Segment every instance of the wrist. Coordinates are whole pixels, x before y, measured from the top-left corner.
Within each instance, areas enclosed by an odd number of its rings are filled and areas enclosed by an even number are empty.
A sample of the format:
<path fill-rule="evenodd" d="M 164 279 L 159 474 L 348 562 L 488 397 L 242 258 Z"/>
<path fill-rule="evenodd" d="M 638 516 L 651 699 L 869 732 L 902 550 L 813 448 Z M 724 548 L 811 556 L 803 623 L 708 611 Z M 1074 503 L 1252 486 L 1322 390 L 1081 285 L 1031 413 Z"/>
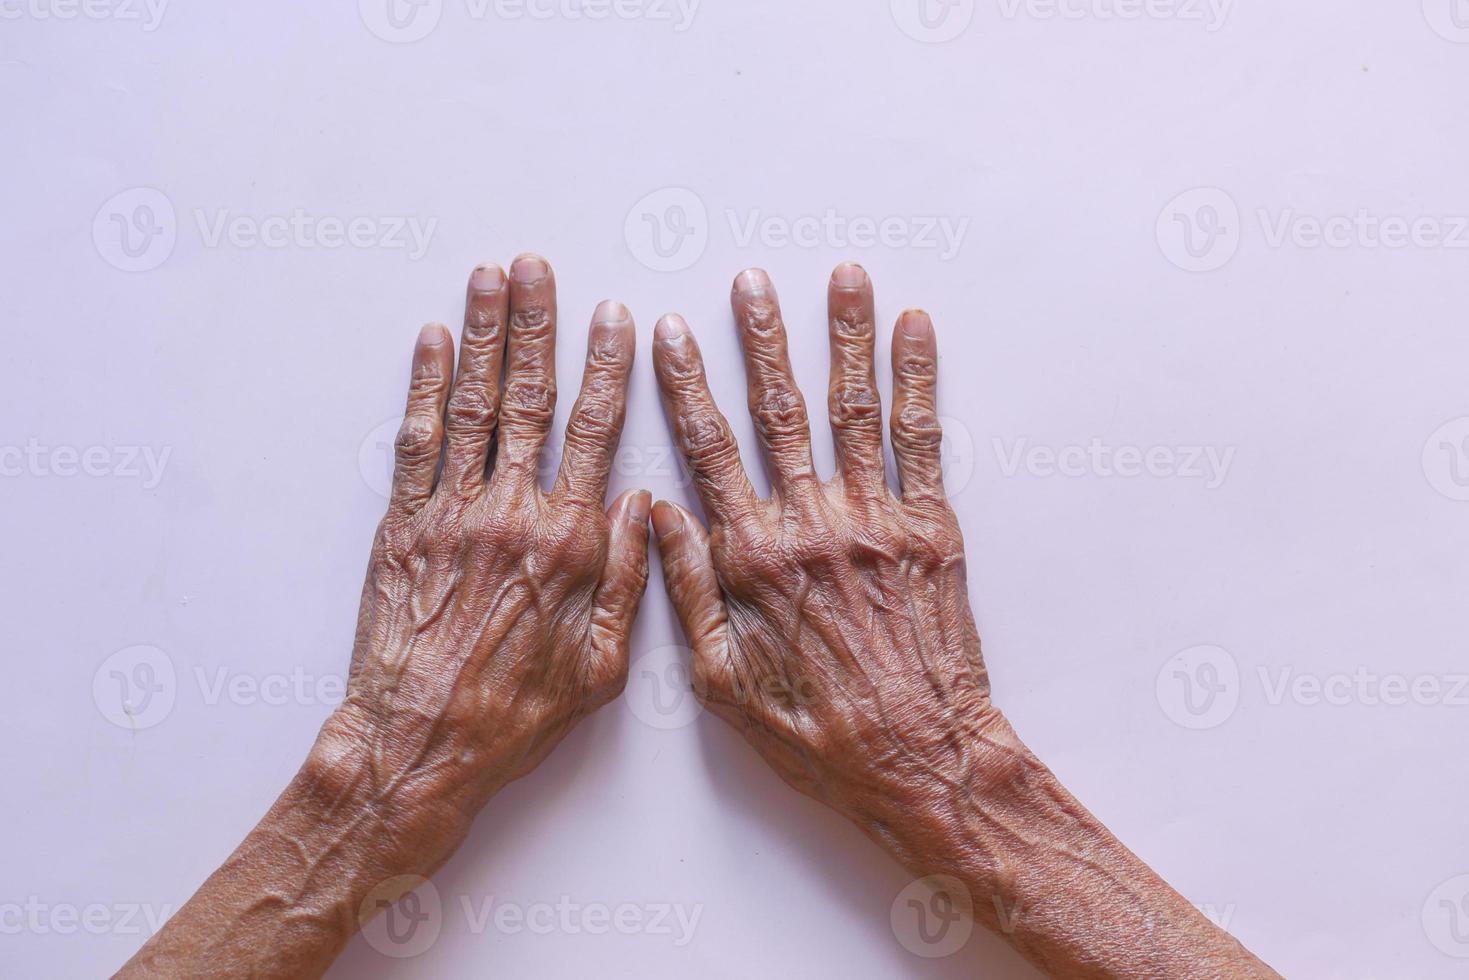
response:
<path fill-rule="evenodd" d="M 976 921 L 999 933 L 1050 976 L 1072 978 L 1153 976 L 1188 977 L 1272 977 L 1276 976 L 1231 937 L 1211 923 L 1135 855 L 1065 789 L 1055 775 L 1018 738 L 999 716 L 976 733 L 969 753 L 986 761 L 975 769 L 982 777 L 955 781 L 948 792 L 915 809 L 915 817 L 894 850 L 906 866 L 920 876 L 943 875 L 944 886 L 963 889 L 953 900 L 971 910 Z"/>
<path fill-rule="evenodd" d="M 409 773 L 385 760 L 386 753 L 374 744 L 371 726 L 363 723 L 358 714 L 345 705 L 329 717 L 281 800 L 292 799 L 291 811 L 306 815 L 328 841 L 350 836 L 359 862 L 389 875 L 411 874 L 428 875 L 438 868 L 462 842 L 482 802 L 470 801 L 463 791 L 463 782 L 449 773 Z M 278 802 L 271 815 L 283 807 Z"/>

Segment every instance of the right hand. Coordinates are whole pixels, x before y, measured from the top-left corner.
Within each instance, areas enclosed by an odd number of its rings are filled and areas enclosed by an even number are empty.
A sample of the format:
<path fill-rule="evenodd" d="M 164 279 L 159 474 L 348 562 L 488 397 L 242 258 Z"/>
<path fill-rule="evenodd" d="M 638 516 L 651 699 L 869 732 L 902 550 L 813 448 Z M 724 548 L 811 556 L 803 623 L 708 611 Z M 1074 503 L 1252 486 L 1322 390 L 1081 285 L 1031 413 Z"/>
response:
<path fill-rule="evenodd" d="M 935 396 L 937 356 L 933 327 L 926 313 L 909 310 L 900 317 L 892 342 L 895 399 L 890 426 L 902 493 L 890 492 L 884 469 L 881 408 L 874 370 L 875 313 L 872 286 L 861 266 L 843 265 L 833 275 L 828 291 L 831 358 L 829 409 L 836 446 L 836 474 L 824 483 L 814 472 L 805 404 L 793 378 L 777 297 L 764 271 L 750 269 L 736 279 L 732 301 L 746 362 L 750 410 L 772 474 L 773 498 L 761 500 L 746 477 L 729 424 L 711 399 L 697 343 L 682 318 L 671 314 L 657 324 L 654 365 L 668 410 L 710 523 L 707 531 L 690 512 L 661 500 L 652 511 L 668 589 L 691 646 L 694 689 L 710 710 L 737 727 L 790 785 L 834 807 L 912 864 L 929 864 L 946 842 L 893 838 L 890 828 L 932 815 L 939 824 L 955 804 L 1003 788 L 1028 755 L 993 704 L 966 589 L 963 543 L 958 522 L 944 495 Z"/>

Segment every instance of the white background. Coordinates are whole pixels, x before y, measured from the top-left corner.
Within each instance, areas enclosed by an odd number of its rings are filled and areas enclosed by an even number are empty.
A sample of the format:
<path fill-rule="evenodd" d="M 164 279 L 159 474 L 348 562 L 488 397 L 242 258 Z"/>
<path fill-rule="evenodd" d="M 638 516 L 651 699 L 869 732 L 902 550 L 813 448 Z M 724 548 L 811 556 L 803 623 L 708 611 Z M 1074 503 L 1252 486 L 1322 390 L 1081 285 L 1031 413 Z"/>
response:
<path fill-rule="evenodd" d="M 655 317 L 679 309 L 700 334 L 716 390 L 755 464 L 726 292 L 736 271 L 760 263 L 776 278 L 826 468 L 824 292 L 834 262 L 860 259 L 876 279 L 881 320 L 922 304 L 938 322 L 953 497 L 967 537 L 972 595 L 998 700 L 1024 738 L 1128 845 L 1288 977 L 1460 977 L 1469 963 L 1468 879 L 1469 711 L 1462 689 L 1469 532 L 1464 435 L 1467 415 L 1469 8 L 1460 0 L 1204 4 L 1074 0 L 1066 18 L 1014 0 L 961 0 L 923 31 L 913 0 L 704 0 L 688 23 L 645 4 L 598 21 L 442 0 L 388 31 L 384 2 L 170 4 L 159 19 L 121 0 L 78 11 L 49 0 L 3 0 L 0 42 L 5 350 L 0 376 L 7 707 L 0 715 L 5 841 L 0 847 L 0 973 L 31 977 L 103 976 L 141 945 L 140 922 L 183 901 L 249 830 L 298 766 L 329 706 L 319 697 L 211 696 L 218 680 L 342 676 L 385 464 L 380 426 L 398 414 L 415 328 L 429 318 L 457 324 L 469 268 L 532 248 L 552 258 L 561 284 L 563 422 L 579 375 L 586 316 L 605 295 L 628 302 L 641 330 L 622 468 L 614 483 L 685 501 L 646 352 Z M 436 884 L 444 911 L 438 940 L 415 959 L 389 959 L 358 938 L 332 976 L 1035 977 L 1034 971 L 987 933 L 944 959 L 913 956 L 889 918 L 908 877 L 851 826 L 785 787 L 737 737 L 712 719 L 655 727 L 679 695 L 658 649 L 681 642 L 656 570 L 637 627 L 630 693 L 585 723 L 539 771 L 496 797 Z M 701 915 L 692 937 L 476 929 L 461 905 L 558 903 L 680 905 Z M 1192 446 L 1231 454 L 1222 482 L 1168 468 L 1127 478 L 1089 461 L 1068 477 L 1029 451 L 1090 445 L 1186 462 Z M 365 218 L 389 240 L 324 249 L 301 231 L 276 248 L 211 232 L 222 215 L 247 227 L 300 211 L 312 221 Z M 138 644 L 161 651 L 174 680 L 131 729 L 113 723 Z M 779 225 L 830 212 L 844 221 L 894 219 L 888 244 L 847 240 L 838 221 L 793 244 Z M 393 217 L 433 227 L 425 253 L 394 246 Z M 1331 246 L 1312 243 L 1311 220 L 1367 214 Z M 1422 219 L 1416 240 L 1385 248 L 1370 223 Z M 926 244 L 927 218 L 965 229 L 956 255 Z M 129 446 L 167 454 L 160 478 L 132 474 Z M 1438 690 L 1394 705 L 1388 674 Z M 67 451 L 101 447 L 83 475 Z"/>

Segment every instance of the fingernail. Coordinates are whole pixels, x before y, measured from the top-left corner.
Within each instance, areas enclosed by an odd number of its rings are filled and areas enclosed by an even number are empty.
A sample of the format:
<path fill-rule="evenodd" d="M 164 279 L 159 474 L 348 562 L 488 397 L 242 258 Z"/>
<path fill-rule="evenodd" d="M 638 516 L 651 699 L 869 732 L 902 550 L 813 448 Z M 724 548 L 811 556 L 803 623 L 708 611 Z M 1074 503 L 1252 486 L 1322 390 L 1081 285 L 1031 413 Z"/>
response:
<path fill-rule="evenodd" d="M 435 347 L 445 342 L 448 337 L 447 329 L 438 323 L 429 323 L 422 326 L 418 339 L 418 343 L 427 347 Z"/>
<path fill-rule="evenodd" d="M 756 293 L 768 291 L 772 285 L 769 276 L 763 269 L 751 268 L 739 274 L 735 282 L 735 287 L 738 292 L 745 293 Z"/>
<path fill-rule="evenodd" d="M 638 491 L 629 502 L 629 515 L 639 524 L 646 525 L 648 521 L 652 504 L 651 494 L 647 491 Z"/>
<path fill-rule="evenodd" d="M 653 507 L 651 512 L 654 531 L 661 540 L 678 529 L 681 519 L 675 508 L 665 501 L 660 500 Z"/>
<path fill-rule="evenodd" d="M 477 292 L 491 292 L 499 290 L 504 286 L 505 280 L 504 274 L 498 265 L 491 264 L 480 266 L 474 269 L 470 278 L 470 287 Z"/>
<path fill-rule="evenodd" d="M 899 328 L 904 335 L 913 339 L 924 339 L 932 329 L 930 317 L 925 311 L 918 309 L 908 309 L 901 314 L 899 322 Z"/>
<path fill-rule="evenodd" d="M 859 289 L 866 285 L 868 278 L 863 267 L 855 263 L 844 263 L 836 267 L 831 279 L 838 288 L 847 289 Z"/>
<path fill-rule="evenodd" d="M 615 300 L 604 300 L 598 304 L 594 313 L 593 320 L 602 323 L 615 324 L 627 321 L 630 317 L 627 308 L 621 303 Z"/>
<path fill-rule="evenodd" d="M 518 283 L 527 285 L 535 283 L 545 278 L 549 273 L 549 267 L 545 260 L 534 254 L 526 253 L 517 257 L 512 264 L 510 277 Z"/>
<path fill-rule="evenodd" d="M 690 334 L 690 330 L 684 318 L 677 314 L 671 313 L 660 318 L 656 325 L 654 334 L 655 340 L 664 341 L 685 337 Z"/>

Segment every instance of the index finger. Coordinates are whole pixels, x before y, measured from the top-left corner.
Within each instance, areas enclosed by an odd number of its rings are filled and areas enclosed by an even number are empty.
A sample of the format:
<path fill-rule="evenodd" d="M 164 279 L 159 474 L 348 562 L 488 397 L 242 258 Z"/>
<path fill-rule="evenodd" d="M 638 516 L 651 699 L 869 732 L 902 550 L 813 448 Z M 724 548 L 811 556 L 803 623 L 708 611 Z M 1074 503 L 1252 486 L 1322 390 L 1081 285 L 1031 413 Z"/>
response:
<path fill-rule="evenodd" d="M 717 407 L 709 389 L 700 350 L 685 320 L 677 314 L 670 314 L 659 320 L 654 333 L 654 366 L 663 398 L 680 448 L 693 474 L 696 490 L 710 522 L 728 523 L 753 510 L 758 499 L 741 464 L 738 446 L 729 423 Z"/>

